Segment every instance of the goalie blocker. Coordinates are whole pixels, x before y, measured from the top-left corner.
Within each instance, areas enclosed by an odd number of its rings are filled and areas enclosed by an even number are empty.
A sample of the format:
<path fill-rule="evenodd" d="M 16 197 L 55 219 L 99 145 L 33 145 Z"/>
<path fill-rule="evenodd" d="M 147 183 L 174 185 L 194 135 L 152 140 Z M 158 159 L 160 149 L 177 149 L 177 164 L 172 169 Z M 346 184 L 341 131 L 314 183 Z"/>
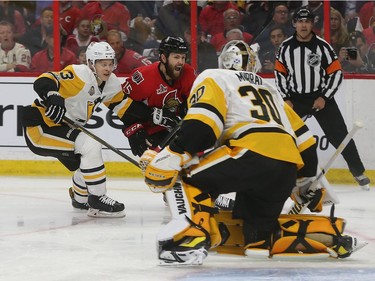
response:
<path fill-rule="evenodd" d="M 220 245 L 213 250 L 223 254 L 230 254 L 245 255 L 251 257 L 286 257 L 290 258 L 309 257 L 323 257 L 344 258 L 348 257 L 354 252 L 367 245 L 367 242 L 360 242 L 354 237 L 343 234 L 346 223 L 344 219 L 333 216 L 334 207 L 332 207 L 331 216 L 304 215 L 302 214 L 281 214 L 278 220 L 279 224 L 278 230 L 274 234 L 269 247 L 265 247 L 263 251 L 259 246 L 252 248 L 251 245 L 244 245 L 243 227 L 243 221 L 240 219 L 232 219 L 232 211 L 221 211 L 215 215 L 222 237 L 222 241 Z"/>

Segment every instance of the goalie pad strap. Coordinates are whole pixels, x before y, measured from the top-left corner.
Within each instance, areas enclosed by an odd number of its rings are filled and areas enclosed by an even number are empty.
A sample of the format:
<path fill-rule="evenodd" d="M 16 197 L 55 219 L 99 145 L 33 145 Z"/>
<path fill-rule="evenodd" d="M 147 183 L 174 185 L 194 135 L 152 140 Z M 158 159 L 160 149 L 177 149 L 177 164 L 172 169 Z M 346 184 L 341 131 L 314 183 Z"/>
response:
<path fill-rule="evenodd" d="M 331 247 L 335 245 L 334 240 L 341 236 L 344 230 L 345 224 L 345 219 L 334 217 L 332 212 L 330 217 L 324 216 L 301 214 L 292 215 L 286 214 L 280 215 L 278 220 L 280 228 L 279 233 L 276 233 L 273 238 L 273 246 L 270 253 L 274 255 L 280 254 L 284 254 L 300 256 L 303 254 L 313 255 L 315 253 L 327 253 L 327 247 Z M 220 211 L 215 217 L 219 226 L 222 237 L 222 243 L 216 248 L 219 253 L 226 253 L 243 255 L 244 240 L 243 233 L 243 221 L 240 219 L 233 219 L 231 211 Z"/>
<path fill-rule="evenodd" d="M 299 215 L 285 216 L 281 215 L 279 219 L 280 227 L 280 232 L 274 239 L 273 245 L 271 251 L 271 255 L 283 253 L 309 253 L 307 254 L 326 252 L 327 246 L 333 243 L 333 237 L 339 235 L 343 232 L 344 224 L 344 220 L 337 217 L 335 222 L 332 222 L 330 217 L 307 215 Z"/>

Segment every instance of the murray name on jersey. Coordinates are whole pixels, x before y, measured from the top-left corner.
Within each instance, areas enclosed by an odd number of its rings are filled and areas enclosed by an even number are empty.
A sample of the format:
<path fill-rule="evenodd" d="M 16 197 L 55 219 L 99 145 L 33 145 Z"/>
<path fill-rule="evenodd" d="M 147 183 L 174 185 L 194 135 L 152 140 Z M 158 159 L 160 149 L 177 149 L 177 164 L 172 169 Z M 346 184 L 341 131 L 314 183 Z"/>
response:
<path fill-rule="evenodd" d="M 238 71 L 234 73 L 238 78 L 240 82 L 245 81 L 247 81 L 251 83 L 252 84 L 259 85 L 263 85 L 263 81 L 261 77 L 254 73 L 241 71 Z"/>

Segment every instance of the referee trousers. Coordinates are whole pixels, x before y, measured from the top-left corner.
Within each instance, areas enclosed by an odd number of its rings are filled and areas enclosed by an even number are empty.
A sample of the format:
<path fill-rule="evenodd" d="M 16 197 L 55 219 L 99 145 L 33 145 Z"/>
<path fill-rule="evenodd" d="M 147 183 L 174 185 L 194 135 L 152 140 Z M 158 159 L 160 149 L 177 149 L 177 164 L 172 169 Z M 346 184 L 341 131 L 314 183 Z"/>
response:
<path fill-rule="evenodd" d="M 314 116 L 325 134 L 329 142 L 337 149 L 340 144 L 348 133 L 348 130 L 343 117 L 334 98 L 326 102 L 325 108 L 319 111 L 312 111 L 313 102 L 317 97 L 311 98 L 305 96 L 301 97 L 297 97 L 294 95 L 291 99 L 295 112 L 302 118 L 309 115 Z M 343 151 L 342 155 L 346 162 L 350 171 L 353 176 L 358 176 L 364 173 L 365 169 L 358 152 L 354 140 L 352 139 Z"/>

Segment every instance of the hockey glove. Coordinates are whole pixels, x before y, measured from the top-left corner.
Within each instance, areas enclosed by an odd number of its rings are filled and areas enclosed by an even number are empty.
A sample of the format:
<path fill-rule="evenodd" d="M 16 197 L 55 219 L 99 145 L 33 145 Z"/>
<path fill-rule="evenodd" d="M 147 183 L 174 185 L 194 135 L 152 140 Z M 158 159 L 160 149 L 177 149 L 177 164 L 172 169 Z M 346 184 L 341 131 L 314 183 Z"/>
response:
<path fill-rule="evenodd" d="M 170 111 L 167 109 L 154 108 L 152 115 L 153 122 L 155 125 L 159 125 L 168 128 L 172 128 L 174 127 L 180 122 L 181 118 L 174 113 Z"/>
<path fill-rule="evenodd" d="M 149 149 L 147 149 L 143 154 L 140 159 L 139 161 L 139 165 L 142 171 L 143 175 L 145 175 L 145 173 L 146 169 L 149 164 L 158 153 L 156 151 Z"/>
<path fill-rule="evenodd" d="M 129 144 L 131 148 L 132 153 L 137 156 L 141 156 L 149 147 L 152 147 L 152 144 L 147 133 L 144 129 L 143 125 L 139 123 L 135 123 L 130 126 L 126 128 L 123 129 L 123 131 L 124 135 L 128 138 Z"/>
<path fill-rule="evenodd" d="M 292 190 L 292 198 L 296 204 L 308 204 L 307 206 L 311 212 L 321 212 L 322 210 L 323 199 L 325 195 L 325 189 L 319 184 L 312 187 L 313 182 L 315 181 L 316 177 L 306 177 L 297 179 L 296 187 Z"/>
<path fill-rule="evenodd" d="M 59 93 L 55 91 L 50 91 L 47 93 L 47 97 L 45 103 L 46 106 L 45 115 L 46 116 L 52 120 L 55 124 L 60 124 L 66 112 L 65 103 L 65 101 L 63 97 L 61 97 Z"/>
<path fill-rule="evenodd" d="M 149 186 L 150 190 L 156 193 L 163 192 L 173 187 L 184 164 L 188 162 L 192 159 L 191 155 L 187 153 L 182 154 L 172 151 L 168 146 L 157 154 L 147 166 L 145 173 L 145 183 Z M 144 158 L 147 158 L 146 154 Z"/>

